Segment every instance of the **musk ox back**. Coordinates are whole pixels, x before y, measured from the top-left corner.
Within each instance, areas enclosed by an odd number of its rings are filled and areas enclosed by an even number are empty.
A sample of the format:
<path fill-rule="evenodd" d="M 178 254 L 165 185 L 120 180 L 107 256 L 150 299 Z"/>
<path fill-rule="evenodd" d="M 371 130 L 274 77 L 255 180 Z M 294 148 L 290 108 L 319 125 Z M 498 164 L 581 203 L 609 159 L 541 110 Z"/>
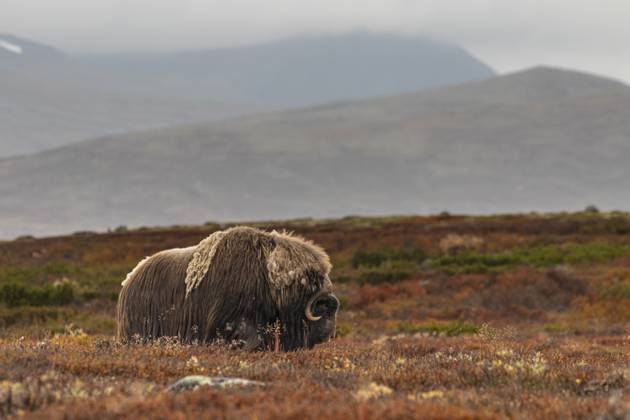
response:
<path fill-rule="evenodd" d="M 147 340 L 165 336 L 176 337 L 185 342 L 207 343 L 220 339 L 239 342 L 247 349 L 261 349 L 278 348 L 286 350 L 308 347 L 327 340 L 334 335 L 337 311 L 339 302 L 332 292 L 332 284 L 329 278 L 331 266 L 327 254 L 319 247 L 304 239 L 287 233 L 267 232 L 247 227 L 236 227 L 214 233 L 194 247 L 162 251 L 141 261 L 128 275 L 123 283 L 117 306 L 118 337 L 122 342 L 137 337 Z"/>

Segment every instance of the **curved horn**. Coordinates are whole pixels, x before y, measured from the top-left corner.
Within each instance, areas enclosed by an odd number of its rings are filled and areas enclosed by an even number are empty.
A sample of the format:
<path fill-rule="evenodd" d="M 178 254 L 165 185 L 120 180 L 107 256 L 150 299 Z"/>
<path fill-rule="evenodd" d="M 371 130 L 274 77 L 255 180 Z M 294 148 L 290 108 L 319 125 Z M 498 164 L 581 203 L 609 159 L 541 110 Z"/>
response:
<path fill-rule="evenodd" d="M 312 310 L 311 308 L 314 302 L 316 302 L 322 295 L 326 293 L 325 291 L 320 291 L 310 298 L 308 302 L 307 303 L 305 310 L 305 315 L 308 320 L 312 321 L 316 321 L 322 318 L 322 316 L 315 316 L 312 314 Z"/>

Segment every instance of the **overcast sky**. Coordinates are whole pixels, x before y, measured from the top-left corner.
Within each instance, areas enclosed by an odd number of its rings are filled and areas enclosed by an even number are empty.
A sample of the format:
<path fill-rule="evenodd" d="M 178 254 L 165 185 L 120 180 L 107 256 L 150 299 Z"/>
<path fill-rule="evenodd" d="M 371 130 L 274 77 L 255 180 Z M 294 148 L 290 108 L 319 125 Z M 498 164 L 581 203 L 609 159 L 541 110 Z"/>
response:
<path fill-rule="evenodd" d="M 540 64 L 546 64 L 578 69 L 615 77 L 630 83 L 630 0 L 228 0 L 0 0 L 0 32 L 10 33 L 50 44 L 71 52 L 112 52 L 146 50 L 167 50 L 249 44 L 296 34 L 340 33 L 359 30 L 427 35 L 460 44 L 501 73 Z"/>

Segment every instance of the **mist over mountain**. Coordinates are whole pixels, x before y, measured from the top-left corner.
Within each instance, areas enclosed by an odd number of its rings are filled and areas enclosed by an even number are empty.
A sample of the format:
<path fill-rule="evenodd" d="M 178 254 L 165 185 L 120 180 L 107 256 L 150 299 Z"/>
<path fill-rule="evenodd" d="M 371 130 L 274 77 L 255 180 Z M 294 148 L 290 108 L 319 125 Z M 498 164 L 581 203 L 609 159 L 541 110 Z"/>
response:
<path fill-rule="evenodd" d="M 95 66 L 86 64 L 82 58 L 67 55 L 53 48 L 5 35 L 0 36 L 0 157 L 30 153 L 55 147 L 106 134 L 123 133 L 129 131 L 231 116 L 253 111 L 256 107 L 222 101 L 208 94 L 181 94 L 177 88 L 153 83 L 140 83 L 122 74 L 117 75 Z"/>
<path fill-rule="evenodd" d="M 152 77 L 180 85 L 182 89 L 205 89 L 219 96 L 247 103 L 258 103 L 289 107 L 299 107 L 343 100 L 397 94 L 491 77 L 495 74 L 493 70 L 458 46 L 423 38 L 355 33 L 340 36 L 300 37 L 280 40 L 263 44 L 243 47 L 196 51 L 187 51 L 161 55 L 138 54 L 101 57 L 93 57 L 93 63 L 110 70 Z"/>
<path fill-rule="evenodd" d="M 0 66 L 15 65 L 20 65 L 36 63 L 57 63 L 65 61 L 68 57 L 61 51 L 47 45 L 16 37 L 8 34 L 0 34 Z"/>
<path fill-rule="evenodd" d="M 29 153 L 104 135 L 247 114 L 258 111 L 311 105 L 348 99 L 403 93 L 490 77 L 494 74 L 490 68 L 457 46 L 424 39 L 359 33 L 350 35 L 295 38 L 246 47 L 175 52 L 170 54 L 70 55 L 51 47 L 8 35 L 0 36 L 0 157 Z"/>
<path fill-rule="evenodd" d="M 21 234 L 47 234 L 112 227 L 202 222 L 208 220 L 254 220 L 313 216 L 328 217 L 355 214 L 433 213 L 443 211 L 474 213 L 577 210 L 591 203 L 609 209 L 629 209 L 630 171 L 626 161 L 630 151 L 630 88 L 622 83 L 581 73 L 539 67 L 522 72 L 419 93 L 348 102 L 102 138 L 28 156 L 0 161 L 0 237 L 10 237 Z"/>

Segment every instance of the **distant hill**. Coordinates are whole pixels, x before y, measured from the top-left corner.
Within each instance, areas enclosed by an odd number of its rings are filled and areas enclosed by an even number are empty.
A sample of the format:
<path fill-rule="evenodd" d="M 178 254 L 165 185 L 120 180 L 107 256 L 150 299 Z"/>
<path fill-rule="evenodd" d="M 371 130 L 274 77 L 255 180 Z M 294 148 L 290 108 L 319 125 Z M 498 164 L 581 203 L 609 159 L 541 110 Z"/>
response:
<path fill-rule="evenodd" d="M 7 34 L 0 34 L 0 65 L 36 63 L 59 63 L 69 59 L 66 55 L 60 51 L 50 46 L 17 37 Z"/>
<path fill-rule="evenodd" d="M 422 39 L 363 34 L 296 38 L 245 47 L 177 52 L 168 54 L 70 55 L 50 47 L 8 35 L 0 36 L 0 157 L 34 152 L 98 136 L 199 121 L 206 121 L 266 110 L 312 105 L 346 99 L 403 93 L 490 77 L 495 75 L 490 68 L 457 46 Z"/>
<path fill-rule="evenodd" d="M 30 153 L 106 134 L 123 133 L 129 131 L 238 115 L 258 109 L 257 107 L 235 104 L 221 100 L 207 93 L 195 95 L 179 93 L 177 87 L 161 86 L 153 82 L 141 83 L 121 74 L 113 74 L 107 70 L 86 63 L 82 58 L 69 56 L 53 48 L 5 35 L 0 35 L 0 157 Z"/>
<path fill-rule="evenodd" d="M 138 79 L 148 77 L 176 84 L 183 90 L 205 90 L 219 97 L 246 103 L 254 103 L 287 107 L 298 107 L 344 100 L 414 92 L 418 90 L 461 83 L 490 77 L 496 75 L 492 69 L 458 46 L 423 38 L 364 33 L 354 33 L 349 35 L 289 38 L 252 46 L 209 50 L 189 51 L 158 55 L 148 54 L 135 54 L 92 58 L 93 64 L 111 71 L 137 75 Z"/>
<path fill-rule="evenodd" d="M 630 87 L 618 82 L 581 73 L 545 68 L 535 69 L 458 86 L 405 95 L 350 102 L 104 138 L 30 156 L 0 161 L 0 237 L 29 233 L 44 234 L 108 227 L 169 224 L 213 220 L 254 220 L 313 216 L 319 217 L 355 214 L 433 213 L 442 211 L 484 213 L 581 209 L 592 203 L 607 209 L 630 209 L 630 170 L 626 160 L 630 153 Z"/>

